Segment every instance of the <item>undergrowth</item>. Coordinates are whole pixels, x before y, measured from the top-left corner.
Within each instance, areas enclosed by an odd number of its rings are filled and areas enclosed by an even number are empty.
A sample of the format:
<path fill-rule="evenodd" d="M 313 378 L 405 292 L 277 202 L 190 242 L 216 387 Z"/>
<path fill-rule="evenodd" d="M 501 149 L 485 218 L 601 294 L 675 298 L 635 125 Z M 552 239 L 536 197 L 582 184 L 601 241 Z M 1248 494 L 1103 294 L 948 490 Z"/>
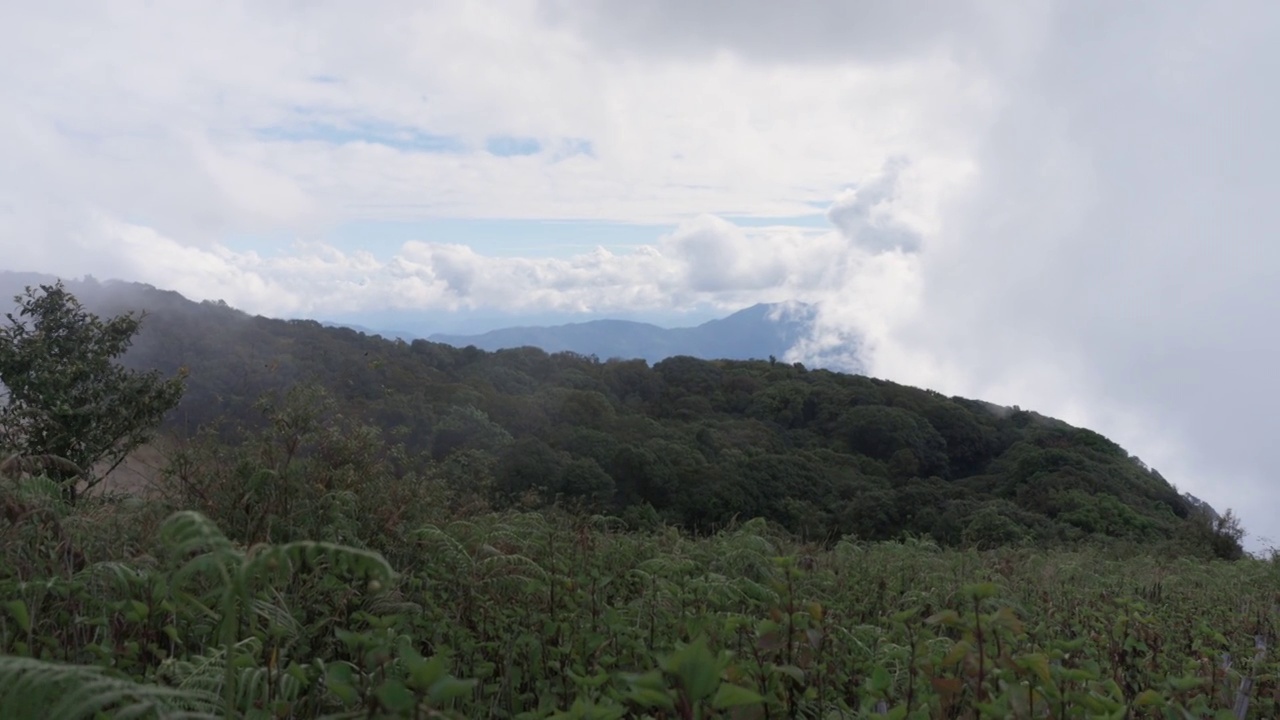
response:
<path fill-rule="evenodd" d="M 871 718 L 1274 717 L 1280 712 L 1274 622 L 1280 577 L 1270 563 L 1108 558 L 1099 552 L 946 551 L 926 542 L 805 546 L 755 520 L 707 538 L 693 538 L 670 529 L 634 533 L 605 518 L 554 512 L 488 514 L 426 523 L 403 532 L 394 571 L 379 551 L 305 539 L 248 544 L 231 540 L 204 514 L 180 510 L 158 520 L 156 503 L 103 498 L 69 510 L 45 481 L 30 478 L 5 484 L 4 564 L 0 586 L 0 718 L 115 717 Z"/>

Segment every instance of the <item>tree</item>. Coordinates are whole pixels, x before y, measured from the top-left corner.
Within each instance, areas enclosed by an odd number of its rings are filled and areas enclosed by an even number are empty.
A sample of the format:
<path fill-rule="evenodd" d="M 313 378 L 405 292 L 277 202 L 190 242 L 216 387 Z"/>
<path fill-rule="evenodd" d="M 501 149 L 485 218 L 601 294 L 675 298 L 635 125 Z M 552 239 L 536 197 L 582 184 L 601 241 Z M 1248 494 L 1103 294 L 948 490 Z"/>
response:
<path fill-rule="evenodd" d="M 127 370 L 114 361 L 128 349 L 144 318 L 130 313 L 105 321 L 86 311 L 59 280 L 54 286 L 27 287 L 25 293 L 14 298 L 19 311 L 5 315 L 8 324 L 0 328 L 0 436 L 2 443 L 22 457 L 57 458 L 59 463 L 45 463 L 49 475 L 63 484 L 64 498 L 74 504 L 81 480 L 86 490 L 95 486 L 132 451 L 147 441 L 165 414 L 180 402 L 185 372 L 167 380 L 158 371 L 140 372 Z"/>

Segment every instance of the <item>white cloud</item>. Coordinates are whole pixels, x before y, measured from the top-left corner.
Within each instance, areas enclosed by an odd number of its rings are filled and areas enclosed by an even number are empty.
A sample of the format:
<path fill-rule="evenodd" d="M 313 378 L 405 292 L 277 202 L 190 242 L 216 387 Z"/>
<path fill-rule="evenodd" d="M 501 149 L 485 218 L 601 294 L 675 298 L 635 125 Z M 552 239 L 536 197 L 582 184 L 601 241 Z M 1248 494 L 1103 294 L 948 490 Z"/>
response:
<path fill-rule="evenodd" d="M 905 224 L 892 206 L 901 171 L 906 164 L 906 159 L 892 158 L 882 176 L 856 189 L 847 190 L 841 193 L 827 212 L 827 218 L 839 229 L 845 238 L 873 253 L 894 250 L 911 253 L 921 250 L 922 237 L 920 231 Z"/>
<path fill-rule="evenodd" d="M 142 226 L 99 216 L 86 221 L 74 237 L 74 262 L 62 262 L 66 273 L 128 278 L 172 289 L 198 300 L 220 299 L 249 311 L 268 314 L 320 316 L 387 309 L 426 310 L 493 309 L 506 311 L 623 312 L 702 306 L 733 308 L 760 301 L 816 301 L 848 285 L 850 275 L 865 271 L 874 283 L 876 257 L 860 248 L 877 244 L 874 240 L 850 239 L 836 231 L 805 231 L 789 228 L 744 228 L 706 214 L 692 219 L 652 243 L 621 254 L 603 248 L 568 258 L 528 258 L 481 255 L 466 245 L 410 241 L 385 260 L 363 251 L 349 252 L 318 242 L 298 242 L 286 253 L 236 252 L 224 246 L 192 247 Z"/>
<path fill-rule="evenodd" d="M 867 68 L 851 61 L 804 67 L 761 63 L 750 57 L 723 53 L 696 63 L 609 56 L 587 37 L 558 25 L 542 24 L 536 3 L 506 3 L 500 13 L 475 3 L 288 4 L 191 2 L 180 7 L 131 3 L 12 6 L 2 11 L 0 90 L 25 101 L 6 104 L 0 119 L 37 129 L 40 142 L 0 140 L 17 167 L 0 173 L 0 187 L 54 193 L 148 225 L 185 242 L 201 242 L 225 233 L 297 227 L 341 219 L 429 216 L 579 218 L 670 222 L 701 213 L 797 214 L 880 166 L 887 154 L 903 153 L 939 165 L 963 161 L 952 142 L 966 120 L 940 121 L 921 109 L 956 103 L 978 109 L 989 101 L 989 89 L 946 56 L 915 57 L 889 68 Z M 423 153 L 379 144 L 288 141 L 301 128 L 345 128 L 348 133 L 372 126 L 460 138 L 478 150 L 460 155 Z M 537 137 L 547 151 L 531 157 L 496 158 L 480 150 L 486 137 L 508 135 Z M 588 141 L 593 155 L 562 158 L 556 147 Z M 35 177 L 15 169 L 39 164 Z"/>
<path fill-rule="evenodd" d="M 1274 177 L 1280 150 L 1274 131 L 1280 107 L 1270 92 L 1276 55 L 1270 36 L 1280 24 L 1278 7 L 1262 2 L 1225 9 L 1212 3 L 1117 7 L 1112 4 L 1061 3 L 1042 42 L 1006 70 L 990 69 L 1001 92 L 999 113 L 977 146 L 975 183 L 943 205 L 916 267 L 891 294 L 918 300 L 914 309 L 878 325 L 849 307 L 867 301 L 858 292 L 833 296 L 826 312 L 848 314 L 835 327 L 871 326 L 872 368 L 878 373 L 948 391 L 1030 407 L 1096 428 L 1138 454 L 1185 490 L 1238 511 L 1253 534 L 1280 539 L 1269 449 L 1275 429 L 1272 407 L 1280 387 L 1272 359 L 1280 349 L 1268 309 L 1280 305 L 1277 186 Z"/>

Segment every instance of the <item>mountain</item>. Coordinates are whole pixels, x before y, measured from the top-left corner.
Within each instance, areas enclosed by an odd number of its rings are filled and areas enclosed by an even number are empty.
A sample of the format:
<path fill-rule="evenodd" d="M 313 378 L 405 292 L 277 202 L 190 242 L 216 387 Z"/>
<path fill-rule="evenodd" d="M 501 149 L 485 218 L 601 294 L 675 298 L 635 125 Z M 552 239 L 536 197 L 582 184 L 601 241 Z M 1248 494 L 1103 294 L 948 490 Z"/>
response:
<path fill-rule="evenodd" d="M 419 338 L 418 336 L 412 333 L 396 330 L 382 330 L 370 328 L 356 324 L 332 322 L 323 321 L 320 323 L 326 327 L 343 328 L 350 329 L 371 336 L 380 336 L 392 340 L 399 339 L 408 342 Z"/>
<path fill-rule="evenodd" d="M 296 427 L 333 428 L 335 446 L 302 450 L 306 457 L 347 467 L 357 457 L 381 457 L 394 472 L 428 479 L 467 504 L 532 508 L 555 502 L 617 517 L 637 526 L 665 523 L 704 533 L 756 516 L 813 540 L 925 537 L 950 546 L 1118 544 L 1151 552 L 1237 558 L 1241 550 L 1229 512 L 1219 517 L 1102 435 L 1035 413 L 862 376 L 763 360 L 703 360 L 680 354 L 650 365 L 644 360 L 602 360 L 574 352 L 549 353 L 531 346 L 494 351 L 431 342 L 391 340 L 309 320 L 279 320 L 249 315 L 219 302 L 192 302 L 179 294 L 140 284 L 89 281 L 67 282 L 67 288 L 100 316 L 145 309 L 149 315 L 123 362 L 169 375 L 187 369 L 186 396 L 166 422 L 166 432 L 186 438 L 206 430 L 218 442 L 235 444 L 254 431 L 278 438 L 302 418 L 319 417 Z M 744 316 L 708 324 L 733 340 L 737 321 L 755 328 L 768 311 L 757 307 Z M 27 284 L 48 279 L 0 273 L 0 290 L 11 296 Z"/>
<path fill-rule="evenodd" d="M 434 334 L 428 339 L 458 347 L 472 346 L 489 351 L 521 347 L 536 347 L 550 353 L 566 351 L 599 358 L 642 359 L 652 363 L 674 356 L 687 356 L 705 359 L 762 359 L 782 356 L 808 333 L 814 309 L 806 305 L 758 304 L 717 320 L 712 320 L 695 327 L 665 328 L 646 323 L 621 320 L 602 320 L 543 327 L 515 327 L 496 330 L 477 335 Z"/>

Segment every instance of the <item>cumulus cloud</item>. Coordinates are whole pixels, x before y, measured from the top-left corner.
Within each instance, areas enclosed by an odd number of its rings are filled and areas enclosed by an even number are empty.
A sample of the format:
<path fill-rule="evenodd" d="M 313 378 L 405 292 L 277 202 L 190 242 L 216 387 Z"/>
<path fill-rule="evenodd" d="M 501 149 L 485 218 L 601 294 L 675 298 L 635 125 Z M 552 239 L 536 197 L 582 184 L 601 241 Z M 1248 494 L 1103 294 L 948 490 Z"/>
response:
<path fill-rule="evenodd" d="M 586 312 L 627 312 L 708 306 L 732 309 L 756 302 L 816 302 L 848 286 L 854 276 L 876 284 L 875 274 L 895 266 L 893 259 L 879 267 L 877 254 L 864 249 L 890 244 L 873 238 L 877 231 L 866 207 L 856 242 L 838 231 L 741 227 L 716 216 L 696 216 L 653 242 L 622 253 L 602 248 L 566 258 L 536 258 L 484 255 L 463 244 L 409 241 L 385 259 L 364 251 L 347 251 L 319 242 L 298 242 L 286 253 L 262 254 L 255 251 L 234 251 L 219 243 L 205 248 L 187 245 L 147 227 L 99 215 L 87 218 L 64 249 L 74 247 L 74 261 L 58 263 L 65 273 L 127 278 L 172 289 L 198 300 L 219 299 L 252 312 L 292 316 L 319 316 L 381 310 L 474 310 Z M 37 252 L 27 257 L 51 259 Z M 869 284 L 866 295 L 878 295 Z"/>
<path fill-rule="evenodd" d="M 893 210 L 891 204 L 900 173 L 907 161 L 902 158 L 893 158 L 882 176 L 860 188 L 847 190 L 841 193 L 826 213 L 826 217 L 838 228 L 847 240 L 873 253 L 895 250 L 908 253 L 918 252 L 921 248 L 922 237 L 918 230 L 907 225 Z"/>
<path fill-rule="evenodd" d="M 817 3 L 802 9 L 779 5 L 736 4 L 734 13 L 712 3 L 656 3 L 619 11 L 600 3 L 565 20 L 625 54 L 689 59 L 726 53 L 757 63 L 829 65 L 858 60 L 901 68 L 941 54 L 957 64 L 969 84 L 986 92 L 938 103 L 957 130 L 946 140 L 961 158 L 941 191 L 927 192 L 937 172 L 911 173 L 906 196 L 886 217 L 911 231 L 877 233 L 873 245 L 859 235 L 878 203 L 874 179 L 838 197 L 827 216 L 864 255 L 839 254 L 828 271 L 832 275 L 813 336 L 792 352 L 797 357 L 838 364 L 849 339 L 860 338 L 874 374 L 948 391 L 1031 407 L 1107 432 L 1187 490 L 1239 511 L 1254 534 L 1280 539 L 1273 512 L 1277 490 L 1270 481 L 1269 410 L 1277 376 L 1270 362 L 1280 344 L 1268 331 L 1267 309 L 1280 302 L 1273 276 L 1280 257 L 1274 238 L 1280 229 L 1274 174 L 1280 151 L 1274 132 L 1280 105 L 1268 91 L 1276 54 L 1269 39 L 1280 25 L 1280 9 L 1262 1 L 1225 9 L 1211 2 L 1122 7 L 1102 2 L 1047 2 L 998 7 L 965 4 L 869 10 L 855 4 Z"/>
<path fill-rule="evenodd" d="M 1269 330 L 1268 309 L 1280 303 L 1280 287 L 1272 281 L 1280 256 L 1274 240 L 1280 228 L 1274 173 L 1280 150 L 1274 131 L 1280 107 L 1268 91 L 1276 54 L 1268 38 L 1280 22 L 1280 10 L 1268 3 L 1251 3 L 1226 12 L 1211 2 L 1119 8 L 1111 4 L 1061 3 L 1038 43 L 1007 69 L 985 68 L 1000 91 L 999 111 L 976 145 L 974 182 L 943 205 L 915 265 L 884 292 L 904 300 L 867 316 L 863 294 L 833 295 L 825 305 L 825 332 L 861 327 L 870 339 L 870 365 L 876 373 L 939 389 L 1035 408 L 1108 433 L 1182 487 L 1221 507 L 1235 507 L 1255 536 L 1279 536 L 1268 446 L 1274 430 L 1270 410 L 1278 380 L 1272 361 L 1280 342 Z"/>

